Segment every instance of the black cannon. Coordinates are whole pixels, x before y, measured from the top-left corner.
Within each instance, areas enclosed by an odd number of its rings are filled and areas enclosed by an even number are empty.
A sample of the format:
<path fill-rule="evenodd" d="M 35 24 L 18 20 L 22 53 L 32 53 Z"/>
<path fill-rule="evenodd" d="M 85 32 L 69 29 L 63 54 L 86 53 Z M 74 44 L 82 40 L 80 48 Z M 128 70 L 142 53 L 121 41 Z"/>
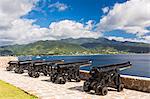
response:
<path fill-rule="evenodd" d="M 42 73 L 46 76 L 51 73 L 51 66 L 52 66 L 59 63 L 64 63 L 64 60 L 49 60 L 51 61 L 45 60 L 47 61 L 36 61 L 31 63 L 29 67 L 28 65 L 28 74 L 31 78 L 32 77 L 36 78 L 40 76 L 40 73 Z"/>
<path fill-rule="evenodd" d="M 15 67 L 14 71 L 16 71 L 14 72 L 20 74 L 24 73 L 24 70 L 28 70 L 28 69 L 30 65 L 33 61 L 31 60 L 27 60 L 25 61 L 18 61 L 18 63 Z"/>
<path fill-rule="evenodd" d="M 24 72 L 23 70 L 26 70 L 28 65 L 33 61 L 31 60 L 27 60 L 25 61 L 12 61 L 8 62 L 9 66 L 7 67 L 6 68 L 7 71 L 11 71 L 14 70 L 16 72 L 14 73 L 19 73 L 20 74 Z"/>
<path fill-rule="evenodd" d="M 125 62 L 127 63 L 123 63 L 110 65 L 99 67 L 93 67 L 90 71 L 90 73 L 91 77 L 87 80 L 84 82 L 83 89 L 86 92 L 90 92 L 90 90 L 94 90 L 96 94 L 101 95 L 99 94 L 103 95 L 105 95 L 109 92 L 108 91 L 107 87 L 114 87 L 116 88 L 118 92 L 122 91 L 124 86 L 121 81 L 120 77 L 119 70 L 127 69 L 127 68 L 131 67 L 131 63 L 129 62 Z"/>
<path fill-rule="evenodd" d="M 80 82 L 80 71 L 79 73 L 80 66 L 86 66 L 91 65 L 91 61 L 88 60 L 86 61 L 73 62 L 61 64 L 57 64 L 53 66 L 51 66 L 50 80 L 54 83 L 61 84 L 65 84 L 66 80 L 67 81 L 75 80 L 76 82 Z"/>
<path fill-rule="evenodd" d="M 7 67 L 6 68 L 7 71 L 11 71 L 14 70 L 14 72 L 20 74 L 24 73 L 24 70 L 27 70 L 30 77 L 35 77 L 35 78 L 39 77 L 39 75 L 41 72 L 45 74 L 43 75 L 47 75 L 48 71 L 49 64 L 50 65 L 52 65 L 56 63 L 63 63 L 63 60 L 51 60 L 53 61 L 49 60 L 51 61 L 47 60 L 27 60 L 23 61 L 10 61 L 8 64 L 10 65 Z"/>
<path fill-rule="evenodd" d="M 6 68 L 7 71 L 11 71 L 14 70 L 14 69 L 18 63 L 18 61 L 10 61 L 8 62 L 9 66 L 7 67 Z"/>

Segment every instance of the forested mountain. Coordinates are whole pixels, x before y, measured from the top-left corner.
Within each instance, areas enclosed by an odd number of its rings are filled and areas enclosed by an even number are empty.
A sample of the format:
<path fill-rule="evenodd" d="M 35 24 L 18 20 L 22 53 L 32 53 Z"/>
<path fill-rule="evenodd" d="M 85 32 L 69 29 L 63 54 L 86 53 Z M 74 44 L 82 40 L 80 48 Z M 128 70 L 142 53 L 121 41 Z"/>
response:
<path fill-rule="evenodd" d="M 38 41 L 33 43 L 27 44 L 18 45 L 2 46 L 0 48 L 0 55 L 8 55 L 12 54 L 17 55 L 69 55 L 86 54 L 111 54 L 128 53 L 149 53 L 150 51 L 150 44 L 133 42 L 122 42 L 113 40 L 109 40 L 105 38 L 100 38 L 96 39 L 92 38 L 81 38 L 77 39 L 69 38 L 70 39 L 65 39 L 54 41 L 49 40 L 43 41 Z"/>

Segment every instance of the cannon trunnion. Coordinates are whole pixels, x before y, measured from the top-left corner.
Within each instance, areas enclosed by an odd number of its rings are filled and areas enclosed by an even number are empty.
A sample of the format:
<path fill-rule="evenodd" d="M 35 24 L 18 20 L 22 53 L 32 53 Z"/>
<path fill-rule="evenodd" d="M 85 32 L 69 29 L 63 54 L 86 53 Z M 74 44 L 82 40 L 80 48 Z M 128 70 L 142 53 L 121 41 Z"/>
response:
<path fill-rule="evenodd" d="M 89 92 L 90 90 L 94 90 L 96 94 L 106 95 L 108 92 L 108 91 L 107 87 L 112 86 L 116 88 L 118 92 L 122 91 L 124 86 L 121 81 L 119 72 L 118 71 L 123 69 L 127 69 L 127 68 L 131 67 L 131 63 L 129 62 L 125 62 L 127 63 L 115 64 L 106 66 L 98 67 L 93 67 L 90 71 L 90 73 L 91 77 L 87 80 L 84 82 L 83 89 L 85 92 Z"/>
<path fill-rule="evenodd" d="M 61 84 L 65 84 L 67 82 L 65 81 L 70 81 L 75 80 L 76 82 L 80 82 L 80 71 L 79 73 L 80 66 L 85 66 L 90 65 L 90 61 L 82 61 L 80 62 L 73 62 L 61 64 L 56 64 L 55 66 L 51 66 L 51 70 L 50 79 L 53 83 Z"/>

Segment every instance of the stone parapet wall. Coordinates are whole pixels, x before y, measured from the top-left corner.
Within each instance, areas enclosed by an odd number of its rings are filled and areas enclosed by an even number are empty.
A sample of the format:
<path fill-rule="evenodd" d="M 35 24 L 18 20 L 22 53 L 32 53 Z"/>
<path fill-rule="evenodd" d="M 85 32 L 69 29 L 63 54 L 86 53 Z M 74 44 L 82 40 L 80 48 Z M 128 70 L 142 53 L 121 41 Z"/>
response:
<path fill-rule="evenodd" d="M 125 75 L 121 75 L 121 80 L 123 83 L 125 88 L 139 91 L 148 92 L 150 93 L 150 78 L 138 77 Z M 89 78 L 90 76 L 88 71 L 84 71 L 80 70 L 81 78 L 83 80 L 85 80 Z"/>
<path fill-rule="evenodd" d="M 8 66 L 8 62 L 10 61 L 14 61 L 19 59 L 17 57 L 9 56 L 0 56 L 0 68 L 4 68 Z"/>
<path fill-rule="evenodd" d="M 145 92 L 149 92 L 150 94 L 150 78 L 138 77 L 125 75 L 121 75 L 121 79 L 125 86 L 125 88 L 132 89 L 132 90 L 136 90 Z"/>

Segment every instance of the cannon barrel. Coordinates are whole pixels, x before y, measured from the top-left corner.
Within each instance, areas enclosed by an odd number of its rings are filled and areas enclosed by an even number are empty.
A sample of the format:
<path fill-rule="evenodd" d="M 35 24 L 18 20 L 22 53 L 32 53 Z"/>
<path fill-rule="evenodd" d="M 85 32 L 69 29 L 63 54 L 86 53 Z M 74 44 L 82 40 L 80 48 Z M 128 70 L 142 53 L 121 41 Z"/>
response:
<path fill-rule="evenodd" d="M 87 66 L 91 65 L 91 61 L 89 60 L 85 60 L 85 61 L 71 62 L 66 63 L 56 64 L 57 67 L 62 68 L 66 68 L 74 66 Z"/>
<path fill-rule="evenodd" d="M 9 61 L 8 64 L 18 64 L 19 61 Z"/>
<path fill-rule="evenodd" d="M 27 60 L 25 61 L 19 61 L 18 63 L 21 65 L 31 64 L 33 61 L 31 60 Z"/>
<path fill-rule="evenodd" d="M 44 65 L 49 65 L 55 63 L 63 63 L 65 61 L 63 60 L 53 60 L 49 61 L 37 62 L 34 63 L 35 66 Z"/>
<path fill-rule="evenodd" d="M 93 69 L 97 69 L 98 71 L 105 72 L 113 70 L 123 70 L 131 67 L 132 65 L 129 61 L 128 62 L 116 64 L 109 65 L 103 66 L 93 67 Z"/>
<path fill-rule="evenodd" d="M 26 64 L 32 62 L 32 60 L 27 60 L 23 61 L 9 61 L 8 64 Z"/>
<path fill-rule="evenodd" d="M 44 60 L 26 60 L 24 61 L 11 61 L 7 63 L 10 64 L 15 64 L 24 65 L 28 64 L 39 63 L 40 65 L 40 62 L 42 66 L 42 63 L 46 63 L 45 64 L 54 62 L 58 63 L 56 62 L 62 62 L 64 60 L 50 60 L 52 61 Z"/>

